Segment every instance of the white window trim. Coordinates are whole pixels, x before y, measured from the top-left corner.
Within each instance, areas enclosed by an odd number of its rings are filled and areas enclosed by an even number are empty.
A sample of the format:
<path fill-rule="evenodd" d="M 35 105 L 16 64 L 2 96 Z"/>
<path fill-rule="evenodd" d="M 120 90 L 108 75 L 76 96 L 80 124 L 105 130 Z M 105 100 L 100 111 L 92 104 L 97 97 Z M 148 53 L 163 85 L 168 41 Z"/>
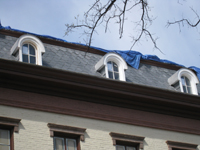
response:
<path fill-rule="evenodd" d="M 199 81 L 196 75 L 191 71 L 187 69 L 183 68 L 181 69 L 180 69 L 168 79 L 168 83 L 171 85 L 175 84 L 175 83 L 179 82 L 179 87 L 180 85 L 181 92 L 185 92 L 183 90 L 183 86 L 181 81 L 181 77 L 183 76 L 187 77 L 190 81 L 192 90 L 192 94 L 197 95 L 198 95 L 198 91 L 196 85 L 199 84 Z"/>
<path fill-rule="evenodd" d="M 38 65 L 42 65 L 42 54 L 45 53 L 45 49 L 43 43 L 36 37 L 32 35 L 27 34 L 25 35 L 20 36 L 13 46 L 12 47 L 10 51 L 11 51 L 11 55 L 15 55 L 19 50 L 19 61 L 23 62 L 22 61 L 22 46 L 25 44 L 30 44 L 35 48 L 36 52 L 36 64 Z"/>
<path fill-rule="evenodd" d="M 95 66 L 96 71 L 98 71 L 102 69 L 104 66 L 105 68 L 106 78 L 109 78 L 108 73 L 108 71 L 107 62 L 111 61 L 117 64 L 118 65 L 119 73 L 120 78 L 118 78 L 122 81 L 126 81 L 125 74 L 125 70 L 128 68 L 126 63 L 122 57 L 115 53 L 107 53 L 107 54 L 103 56 Z"/>

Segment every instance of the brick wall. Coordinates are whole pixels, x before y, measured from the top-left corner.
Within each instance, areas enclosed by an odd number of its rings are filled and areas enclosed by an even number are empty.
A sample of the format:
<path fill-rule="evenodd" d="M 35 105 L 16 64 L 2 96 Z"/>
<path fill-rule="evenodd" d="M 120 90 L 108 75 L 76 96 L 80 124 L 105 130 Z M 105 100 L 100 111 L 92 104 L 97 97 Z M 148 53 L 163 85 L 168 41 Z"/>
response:
<path fill-rule="evenodd" d="M 111 122 L 70 116 L 38 111 L 24 109 L 5 106 L 0 105 L 0 116 L 22 119 L 20 123 L 19 129 L 19 133 L 14 133 L 14 140 L 15 150 L 36 150 L 40 149 L 45 150 L 53 150 L 53 138 L 50 137 L 49 128 L 47 127 L 47 123 L 54 123 L 58 124 L 78 127 L 87 128 L 85 135 L 85 140 L 83 143 L 81 140 L 81 150 L 115 150 L 115 148 L 112 144 L 112 140 L 109 134 L 111 132 L 130 134 L 140 136 L 145 136 L 144 145 L 144 150 L 168 150 L 167 143 L 166 145 L 166 140 L 176 141 L 196 144 L 200 144 L 200 136 L 196 135 L 185 134 L 176 132 L 162 130 L 142 127 Z M 200 149 L 200 145 L 198 148 Z"/>

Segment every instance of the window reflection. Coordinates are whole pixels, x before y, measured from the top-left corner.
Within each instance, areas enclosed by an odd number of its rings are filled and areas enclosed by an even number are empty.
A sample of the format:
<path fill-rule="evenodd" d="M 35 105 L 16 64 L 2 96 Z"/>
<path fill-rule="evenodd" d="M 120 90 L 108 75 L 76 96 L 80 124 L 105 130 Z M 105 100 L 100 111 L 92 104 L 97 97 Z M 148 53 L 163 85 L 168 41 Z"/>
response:
<path fill-rule="evenodd" d="M 25 62 L 33 64 L 36 64 L 36 60 L 35 49 L 32 45 L 28 44 L 24 44 L 22 47 L 22 61 Z"/>
<path fill-rule="evenodd" d="M 118 65 L 115 63 L 111 61 L 109 61 L 108 63 L 107 61 L 108 74 L 109 78 L 119 80 L 119 72 Z"/>

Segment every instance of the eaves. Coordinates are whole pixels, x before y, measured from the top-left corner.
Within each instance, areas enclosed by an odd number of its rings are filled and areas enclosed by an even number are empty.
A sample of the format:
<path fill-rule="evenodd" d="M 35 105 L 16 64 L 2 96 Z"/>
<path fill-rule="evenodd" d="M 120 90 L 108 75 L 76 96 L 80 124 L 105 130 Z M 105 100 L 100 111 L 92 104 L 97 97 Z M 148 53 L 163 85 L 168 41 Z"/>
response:
<path fill-rule="evenodd" d="M 13 61 L 8 60 L 0 59 L 0 87 L 43 94 L 55 96 L 96 103 L 114 106 L 151 112 L 193 119 L 200 120 L 200 97 L 198 96 L 156 88 L 144 86 L 136 84 L 119 81 L 112 80 L 104 78 L 61 70 L 34 65 Z"/>

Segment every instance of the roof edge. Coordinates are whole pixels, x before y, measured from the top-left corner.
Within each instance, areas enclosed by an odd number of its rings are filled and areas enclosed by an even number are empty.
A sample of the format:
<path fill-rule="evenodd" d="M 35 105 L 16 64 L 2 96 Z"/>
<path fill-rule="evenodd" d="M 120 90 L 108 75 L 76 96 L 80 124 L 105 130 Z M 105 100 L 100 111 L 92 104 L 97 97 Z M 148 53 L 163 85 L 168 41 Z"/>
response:
<path fill-rule="evenodd" d="M 141 110 L 146 111 L 177 116 L 200 120 L 200 97 L 195 95 L 186 94 L 178 92 L 144 86 L 125 82 L 112 80 L 105 78 L 82 74 L 50 68 L 13 61 L 8 60 L 0 59 L 0 86 L 6 88 L 14 89 L 31 92 L 62 97 L 66 97 L 80 100 L 85 101 L 89 101 L 95 103 L 99 103 L 109 105 Z"/>

